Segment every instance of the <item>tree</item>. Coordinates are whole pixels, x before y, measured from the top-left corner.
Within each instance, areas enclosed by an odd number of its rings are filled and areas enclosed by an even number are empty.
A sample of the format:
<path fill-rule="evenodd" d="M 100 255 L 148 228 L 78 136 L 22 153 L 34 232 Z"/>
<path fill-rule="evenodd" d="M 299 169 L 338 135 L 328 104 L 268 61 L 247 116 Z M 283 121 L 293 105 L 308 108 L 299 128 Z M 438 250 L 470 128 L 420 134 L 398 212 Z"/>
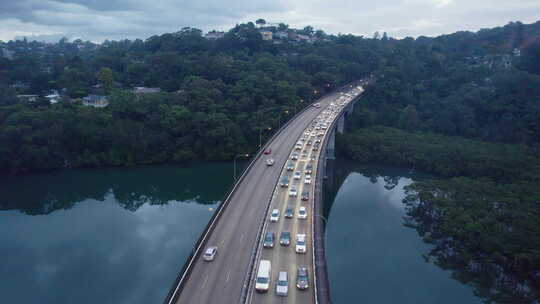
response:
<path fill-rule="evenodd" d="M 266 24 L 266 21 L 264 19 L 260 18 L 261 19 L 257 19 L 255 23 L 259 26 L 262 26 Z"/>
<path fill-rule="evenodd" d="M 106 67 L 102 67 L 98 73 L 98 79 L 100 83 L 103 87 L 106 94 L 110 94 L 111 91 L 113 86 L 113 74 L 112 70 Z"/>

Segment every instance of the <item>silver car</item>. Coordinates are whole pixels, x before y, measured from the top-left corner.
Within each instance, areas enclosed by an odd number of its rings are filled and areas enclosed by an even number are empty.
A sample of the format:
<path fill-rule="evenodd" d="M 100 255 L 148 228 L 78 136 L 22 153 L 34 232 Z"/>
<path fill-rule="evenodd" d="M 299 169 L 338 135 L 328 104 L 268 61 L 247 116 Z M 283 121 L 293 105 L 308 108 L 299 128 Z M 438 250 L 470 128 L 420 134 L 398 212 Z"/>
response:
<path fill-rule="evenodd" d="M 288 277 L 287 272 L 283 271 L 280 271 L 278 274 L 278 278 L 276 286 L 276 294 L 280 296 L 287 296 L 288 292 Z"/>
<path fill-rule="evenodd" d="M 213 261 L 217 252 L 217 246 L 211 246 L 206 249 L 204 254 L 203 255 L 203 260 L 208 261 Z"/>

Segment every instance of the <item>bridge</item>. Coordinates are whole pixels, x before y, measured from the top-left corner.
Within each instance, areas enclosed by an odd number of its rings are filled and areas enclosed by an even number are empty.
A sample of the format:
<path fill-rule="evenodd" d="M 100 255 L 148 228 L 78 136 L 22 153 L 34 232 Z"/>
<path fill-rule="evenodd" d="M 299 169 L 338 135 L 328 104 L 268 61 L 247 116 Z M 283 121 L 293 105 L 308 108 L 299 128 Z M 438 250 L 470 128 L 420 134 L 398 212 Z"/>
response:
<path fill-rule="evenodd" d="M 330 296 L 324 249 L 324 231 L 325 219 L 322 214 L 322 190 L 327 161 L 334 158 L 335 132 L 343 132 L 345 117 L 352 112 L 355 102 L 362 92 L 363 81 L 357 81 L 324 96 L 297 114 L 280 129 L 254 157 L 213 215 L 179 274 L 165 300 L 164 304 L 183 303 L 273 303 L 285 301 L 291 303 L 330 303 Z M 267 293 L 255 292 L 255 279 L 260 260 L 269 260 L 271 264 L 271 284 Z M 286 271 L 290 280 L 286 299 L 275 294 L 278 271 Z M 302 291 L 296 288 L 297 267 L 305 267 L 308 272 L 308 288 Z M 296 234 L 304 234 L 306 238 L 306 253 L 296 253 Z M 203 261 L 202 256 L 207 247 L 218 246 L 216 258 L 211 262 Z M 264 248 L 263 243 L 267 232 L 273 232 L 276 238 L 274 248 Z M 281 246 L 279 242 L 281 232 L 290 232 L 290 246 Z M 305 171 L 307 164 L 312 164 L 313 170 L 311 183 L 307 184 Z M 269 222 L 270 213 L 275 209 L 280 210 L 279 221 Z M 284 176 L 289 177 L 289 187 L 281 187 L 280 182 Z M 304 206 L 307 214 L 306 219 L 299 218 L 299 208 Z M 284 213 L 289 207 L 294 213 L 293 218 L 285 218 Z M 266 166 L 266 160 L 271 157 L 275 162 L 273 166 Z M 304 191 L 310 192 L 307 200 L 301 200 Z M 291 196 L 290 190 L 293 186 L 297 191 L 297 196 Z M 271 155 L 264 155 L 262 150 L 271 149 Z M 298 160 L 292 160 L 293 153 L 298 153 Z M 297 180 L 293 176 L 298 170 L 300 175 Z M 286 165 L 294 166 L 288 170 Z M 301 138 L 306 139 L 298 144 Z"/>

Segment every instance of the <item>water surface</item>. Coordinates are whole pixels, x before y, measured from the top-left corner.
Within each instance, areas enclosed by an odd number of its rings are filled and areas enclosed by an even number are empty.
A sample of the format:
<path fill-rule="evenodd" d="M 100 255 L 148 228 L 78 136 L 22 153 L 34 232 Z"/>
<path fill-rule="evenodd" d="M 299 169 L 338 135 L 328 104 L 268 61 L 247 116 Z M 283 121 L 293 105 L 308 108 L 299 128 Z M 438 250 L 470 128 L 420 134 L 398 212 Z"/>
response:
<path fill-rule="evenodd" d="M 80 303 L 111 303 L 149 304 L 162 302 L 182 265 L 191 251 L 193 245 L 232 181 L 232 164 L 222 163 L 203 163 L 187 167 L 165 166 L 61 171 L 49 174 L 20 176 L 1 180 L 0 197 L 0 255 L 3 259 L 0 269 L 0 292 L 3 303 L 46 303 L 57 304 Z"/>
<path fill-rule="evenodd" d="M 326 205 L 328 219 L 327 244 L 328 269 L 333 303 L 416 304 L 472 304 L 482 303 L 479 298 L 474 297 L 472 289 L 451 278 L 451 272 L 443 270 L 431 263 L 426 262 L 422 256 L 429 252 L 430 247 L 422 241 L 415 230 L 403 226 L 405 213 L 403 202 L 404 194 L 403 187 L 424 176 L 403 169 L 380 166 L 365 166 L 349 161 L 338 161 L 335 166 L 334 187 L 327 192 Z"/>

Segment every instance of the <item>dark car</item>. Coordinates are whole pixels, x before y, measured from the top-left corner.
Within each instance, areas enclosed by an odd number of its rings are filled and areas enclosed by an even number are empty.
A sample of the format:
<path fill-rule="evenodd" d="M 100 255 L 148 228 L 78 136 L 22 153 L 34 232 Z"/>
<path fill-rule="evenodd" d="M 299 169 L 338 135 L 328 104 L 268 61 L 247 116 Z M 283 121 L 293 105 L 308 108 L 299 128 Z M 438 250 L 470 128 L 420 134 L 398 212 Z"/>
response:
<path fill-rule="evenodd" d="M 285 218 L 293 218 L 294 216 L 294 209 L 292 208 L 287 208 L 285 211 L 285 215 L 284 213 Z"/>
<path fill-rule="evenodd" d="M 304 190 L 301 195 L 301 200 L 305 201 L 309 200 L 309 192 L 308 190 Z"/>
<path fill-rule="evenodd" d="M 297 271 L 297 275 L 296 284 L 297 288 L 300 289 L 304 290 L 308 288 L 309 286 L 308 271 L 306 267 L 298 267 Z"/>
<path fill-rule="evenodd" d="M 306 174 L 312 174 L 313 169 L 313 165 L 312 164 L 308 164 L 305 169 Z"/>
<path fill-rule="evenodd" d="M 268 248 L 273 248 L 274 246 L 274 233 L 272 232 L 267 232 L 265 236 L 264 243 L 263 242 L 263 247 Z"/>
<path fill-rule="evenodd" d="M 290 241 L 291 237 L 290 232 L 281 232 L 280 237 L 280 245 L 285 246 L 286 246 L 290 245 Z"/>
<path fill-rule="evenodd" d="M 264 150 L 264 154 L 268 154 L 266 155 L 271 154 L 272 150 L 271 148 L 266 148 L 268 149 Z"/>

